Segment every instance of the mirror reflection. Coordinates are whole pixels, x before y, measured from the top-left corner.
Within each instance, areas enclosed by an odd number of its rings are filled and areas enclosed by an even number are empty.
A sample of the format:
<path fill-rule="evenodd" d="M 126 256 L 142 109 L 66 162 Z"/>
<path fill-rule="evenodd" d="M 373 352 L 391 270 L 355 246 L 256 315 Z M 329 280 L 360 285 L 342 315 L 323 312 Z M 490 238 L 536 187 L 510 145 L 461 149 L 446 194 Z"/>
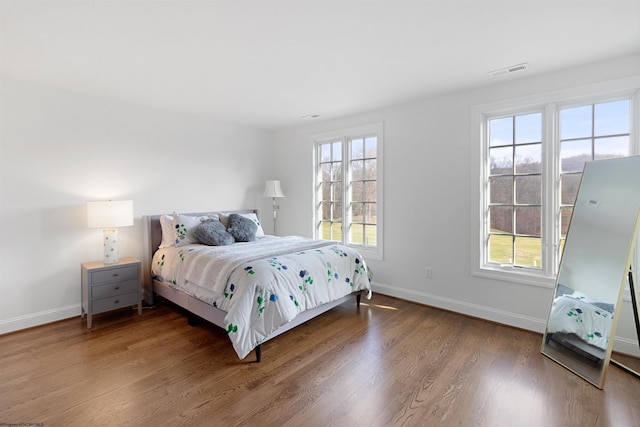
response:
<path fill-rule="evenodd" d="M 603 388 L 613 344 L 618 311 L 632 261 L 633 247 L 637 233 L 640 204 L 640 156 L 594 161 L 586 164 L 570 224 L 543 341 L 542 353 L 546 355 L 597 386 Z"/>

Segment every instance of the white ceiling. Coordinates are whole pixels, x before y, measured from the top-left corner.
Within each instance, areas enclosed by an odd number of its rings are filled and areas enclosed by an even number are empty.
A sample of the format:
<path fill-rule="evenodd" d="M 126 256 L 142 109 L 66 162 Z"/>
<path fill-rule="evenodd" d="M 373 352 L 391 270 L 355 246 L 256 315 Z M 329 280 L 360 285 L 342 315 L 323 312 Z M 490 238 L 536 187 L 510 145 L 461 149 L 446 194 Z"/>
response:
<path fill-rule="evenodd" d="M 300 116 L 317 113 L 322 120 L 407 102 L 439 94 L 529 76 L 640 51 L 640 0 L 376 0 L 274 0 L 236 1 L 145 0 L 0 0 L 0 71 L 2 76 L 155 107 L 206 115 L 259 128 L 276 129 L 304 124 Z M 497 79 L 488 76 L 488 71 L 528 61 L 530 69 Z"/>

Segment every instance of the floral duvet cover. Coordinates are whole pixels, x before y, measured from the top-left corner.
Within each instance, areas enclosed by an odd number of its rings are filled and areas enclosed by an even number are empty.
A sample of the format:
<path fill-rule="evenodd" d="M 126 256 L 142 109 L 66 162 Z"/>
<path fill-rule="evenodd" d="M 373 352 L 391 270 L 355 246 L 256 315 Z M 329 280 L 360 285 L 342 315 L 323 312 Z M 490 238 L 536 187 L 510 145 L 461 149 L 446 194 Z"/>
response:
<path fill-rule="evenodd" d="M 215 305 L 226 312 L 225 326 L 236 352 L 241 359 L 245 357 L 273 331 L 292 320 L 298 313 L 338 299 L 355 291 L 364 290 L 370 297 L 370 285 L 364 260 L 357 251 L 334 243 L 290 236 L 281 238 L 269 237 L 252 242 L 221 246 L 192 245 L 160 249 L 154 256 L 151 269 L 155 277 L 200 299 Z"/>
<path fill-rule="evenodd" d="M 547 331 L 550 333 L 573 333 L 587 343 L 601 349 L 606 350 L 608 346 L 609 333 L 611 329 L 613 317 L 612 313 L 597 306 L 570 296 L 564 295 L 554 299 L 552 306 Z"/>

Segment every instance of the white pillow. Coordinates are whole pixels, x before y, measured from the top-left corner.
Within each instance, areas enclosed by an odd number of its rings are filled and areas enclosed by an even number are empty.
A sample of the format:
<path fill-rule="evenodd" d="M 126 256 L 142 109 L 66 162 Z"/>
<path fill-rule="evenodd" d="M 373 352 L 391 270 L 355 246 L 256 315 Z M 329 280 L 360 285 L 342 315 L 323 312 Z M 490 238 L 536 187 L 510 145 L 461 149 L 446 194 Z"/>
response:
<path fill-rule="evenodd" d="M 224 226 L 226 230 L 229 226 L 229 213 L 220 213 L 219 215 L 219 219 L 222 224 L 224 225 Z"/>
<path fill-rule="evenodd" d="M 262 227 L 260 222 L 255 213 L 248 213 L 244 214 L 239 214 L 251 220 L 257 225 L 256 238 L 260 238 L 265 237 L 265 234 Z"/>
<path fill-rule="evenodd" d="M 191 216 L 174 213 L 173 218 L 174 238 L 175 246 L 179 247 L 190 244 L 196 244 L 200 243 L 197 238 L 193 234 L 193 229 L 205 221 L 211 219 L 218 219 L 217 215 L 203 216 Z"/>
<path fill-rule="evenodd" d="M 173 225 L 173 215 L 161 215 L 160 218 L 160 222 L 162 233 L 162 240 L 159 248 L 164 248 L 168 247 L 175 246 L 175 229 Z"/>
<path fill-rule="evenodd" d="M 257 229 L 255 237 L 260 238 L 265 237 L 265 233 L 257 216 L 255 213 L 239 213 L 239 215 L 249 219 L 257 225 Z M 219 219 L 227 229 L 229 226 L 229 217 L 230 213 L 221 213 Z"/>

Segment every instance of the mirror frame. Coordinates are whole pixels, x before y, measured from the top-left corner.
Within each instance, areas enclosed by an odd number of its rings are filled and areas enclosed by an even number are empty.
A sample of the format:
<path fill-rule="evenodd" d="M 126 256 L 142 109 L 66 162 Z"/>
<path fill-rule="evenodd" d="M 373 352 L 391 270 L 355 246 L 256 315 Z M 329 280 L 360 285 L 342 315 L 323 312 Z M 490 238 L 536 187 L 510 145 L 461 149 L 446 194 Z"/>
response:
<path fill-rule="evenodd" d="M 635 203 L 635 224 L 628 237 L 624 234 L 626 247 L 626 268 L 620 274 L 619 278 L 613 279 L 618 283 L 618 291 L 605 356 L 602 360 L 598 375 L 594 367 L 589 367 L 587 363 L 581 363 L 577 357 L 573 358 L 564 354 L 561 350 L 548 352 L 547 348 L 549 324 L 554 303 L 560 282 L 563 264 L 566 260 L 567 248 L 571 249 L 577 241 L 571 230 L 575 230 L 574 219 L 578 210 L 583 213 L 582 209 L 591 209 L 581 202 L 581 192 L 586 178 L 592 180 L 599 172 L 600 164 L 607 170 L 603 162 L 608 163 L 606 167 L 611 167 L 613 162 L 630 170 L 637 173 L 638 177 L 619 183 L 623 185 L 640 183 L 640 156 L 634 156 L 628 157 L 593 161 L 586 163 L 583 172 L 567 234 L 564 250 L 556 279 L 541 348 L 543 354 L 600 389 L 604 388 L 607 374 L 607 369 L 610 362 L 637 376 L 637 372 L 611 359 L 617 325 L 621 314 L 621 307 L 628 276 L 637 287 L 637 283 L 634 279 L 635 269 L 634 257 L 636 241 L 640 227 L 640 200 L 631 199 L 629 203 Z M 638 306 L 634 287 L 632 287 L 632 301 L 634 313 L 636 320 L 636 330 L 640 341 L 640 326 L 638 322 Z M 628 218 L 631 222 L 632 212 Z M 634 204 L 629 211 L 633 212 Z"/>

